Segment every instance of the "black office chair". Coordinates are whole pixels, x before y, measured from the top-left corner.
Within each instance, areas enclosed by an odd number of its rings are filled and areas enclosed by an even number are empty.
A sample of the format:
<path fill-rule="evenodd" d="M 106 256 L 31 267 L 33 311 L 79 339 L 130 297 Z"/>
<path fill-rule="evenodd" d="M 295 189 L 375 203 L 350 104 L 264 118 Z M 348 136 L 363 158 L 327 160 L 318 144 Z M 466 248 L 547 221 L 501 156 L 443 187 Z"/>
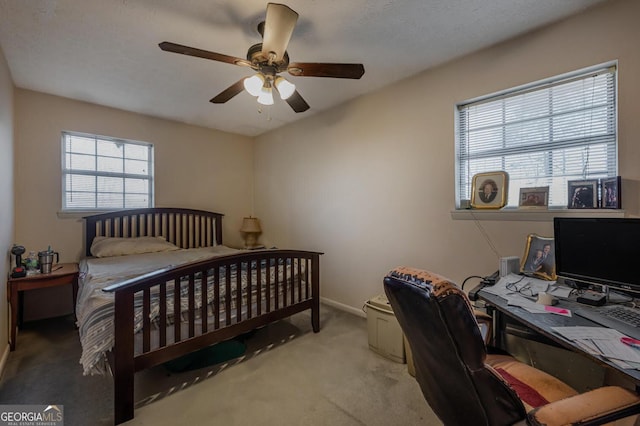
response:
<path fill-rule="evenodd" d="M 384 279 L 385 292 L 412 351 L 416 377 L 426 400 L 441 421 L 447 425 L 511 425 L 524 420 L 531 425 L 594 425 L 606 423 L 640 413 L 640 398 L 634 392 L 615 386 L 603 387 L 581 394 L 553 376 L 520 362 L 507 355 L 489 355 L 471 306 L 466 294 L 446 278 L 426 271 L 407 267 L 399 267 L 390 272 Z"/>

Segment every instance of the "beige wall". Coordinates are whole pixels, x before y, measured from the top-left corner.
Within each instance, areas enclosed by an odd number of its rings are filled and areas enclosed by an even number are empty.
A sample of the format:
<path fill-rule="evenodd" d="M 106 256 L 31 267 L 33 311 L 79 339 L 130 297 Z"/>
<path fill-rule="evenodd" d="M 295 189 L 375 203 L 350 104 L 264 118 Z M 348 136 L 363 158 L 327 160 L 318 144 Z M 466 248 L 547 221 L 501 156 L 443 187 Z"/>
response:
<path fill-rule="evenodd" d="M 0 281 L 0 373 L 2 369 L 2 364 L 9 349 L 8 344 L 8 308 L 6 302 L 6 286 L 3 279 L 8 276 L 10 265 L 10 249 L 13 242 L 14 234 L 14 138 L 13 123 L 14 119 L 13 96 L 14 89 L 12 79 L 3 53 L 0 48 L 0 153 L 0 197 L 1 201 L 0 208 L 0 244 L 2 248 L 0 259 L 0 277 L 3 277 Z"/>
<path fill-rule="evenodd" d="M 536 32 L 465 57 L 358 99 L 340 108 L 325 112 L 257 138 L 254 168 L 255 178 L 255 213 L 263 221 L 263 242 L 286 247 L 296 247 L 323 251 L 321 276 L 323 297 L 358 312 L 367 298 L 382 292 L 382 277 L 393 266 L 405 264 L 432 269 L 459 282 L 469 275 L 486 275 L 497 269 L 499 256 L 522 255 L 527 233 L 552 236 L 552 222 L 452 220 L 450 212 L 454 207 L 454 107 L 457 102 L 613 60 L 619 60 L 619 170 L 623 178 L 623 201 L 631 213 L 637 214 L 640 150 L 640 105 L 640 53 L 636 41 L 640 39 L 640 3 L 636 0 L 616 0 Z M 366 73 L 362 81 L 352 84 L 366 84 Z"/>
<path fill-rule="evenodd" d="M 640 15 L 640 1 L 614 0 L 592 10 L 536 32 L 465 57 L 344 105 L 257 138 L 256 145 L 248 138 L 24 90 L 15 90 L 15 208 L 15 240 L 34 251 L 50 246 L 61 253 L 61 261 L 74 261 L 82 254 L 82 221 L 60 217 L 60 131 L 71 130 L 153 142 L 156 148 L 156 206 L 177 205 L 225 212 L 226 243 L 240 245 L 239 227 L 242 216 L 253 213 L 262 219 L 264 244 L 322 251 L 322 296 L 357 312 L 365 300 L 382 291 L 381 277 L 393 266 L 407 264 L 433 269 L 460 282 L 469 275 L 487 275 L 496 269 L 499 256 L 522 255 L 526 234 L 552 235 L 551 222 L 453 220 L 450 213 L 454 206 L 454 107 L 457 102 L 612 60 L 619 60 L 619 107 L 620 173 L 623 177 L 623 200 L 630 214 L 639 213 L 640 146 L 635 139 L 640 132 L 636 99 L 640 98 L 640 54 L 632 41 L 640 36 L 634 17 Z M 50 315 L 41 307 L 30 310 L 35 317 Z M 69 299 L 42 295 L 47 301 Z M 254 211 L 250 194 L 255 180 Z M 352 84 L 366 84 L 367 73 L 361 81 Z"/>
<path fill-rule="evenodd" d="M 155 158 L 155 206 L 176 206 L 217 211 L 225 214 L 224 225 L 225 244 L 241 245 L 241 238 L 238 231 L 242 217 L 252 213 L 252 173 L 253 139 L 218 131 L 179 123 L 30 91 L 17 89 L 15 93 L 15 106 L 16 168 L 15 172 L 16 192 L 16 240 L 30 251 L 44 250 L 49 245 L 59 253 L 61 262 L 77 261 L 83 253 L 83 222 L 77 218 L 61 218 L 57 215 L 61 207 L 61 131 L 68 130 L 149 142 L 154 144 Z M 53 313 L 71 309 L 70 293 L 58 289 L 40 291 L 25 298 L 25 319 L 51 316 Z"/>

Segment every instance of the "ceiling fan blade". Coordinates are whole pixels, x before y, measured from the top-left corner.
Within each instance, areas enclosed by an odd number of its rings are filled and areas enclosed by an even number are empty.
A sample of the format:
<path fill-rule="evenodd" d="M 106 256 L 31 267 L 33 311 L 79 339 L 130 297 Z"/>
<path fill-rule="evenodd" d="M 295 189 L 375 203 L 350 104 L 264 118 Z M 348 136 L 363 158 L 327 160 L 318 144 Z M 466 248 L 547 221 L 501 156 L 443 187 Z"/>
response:
<path fill-rule="evenodd" d="M 220 93 L 209 101 L 213 103 L 220 104 L 225 103 L 244 90 L 244 82 L 245 78 L 241 79 Z"/>
<path fill-rule="evenodd" d="M 282 60 L 298 18 L 298 14 L 287 6 L 282 4 L 272 3 L 268 3 L 267 8 L 264 29 L 262 48 L 262 52 L 265 57 L 269 59 L 269 55 L 272 51 L 275 55 L 274 61 L 278 62 Z"/>
<path fill-rule="evenodd" d="M 226 63 L 242 66 L 252 66 L 251 62 L 244 59 L 239 58 L 217 53 L 169 42 L 165 41 L 160 43 L 159 42 L 159 47 L 164 51 L 176 53 L 213 60 Z"/>
<path fill-rule="evenodd" d="M 304 112 L 310 108 L 310 107 L 297 90 L 289 97 L 285 100 L 296 113 Z"/>
<path fill-rule="evenodd" d="M 351 64 L 329 63 L 293 63 L 288 66 L 287 70 L 290 74 L 295 76 L 318 77 L 342 78 L 351 79 L 360 79 L 365 72 L 363 64 Z"/>

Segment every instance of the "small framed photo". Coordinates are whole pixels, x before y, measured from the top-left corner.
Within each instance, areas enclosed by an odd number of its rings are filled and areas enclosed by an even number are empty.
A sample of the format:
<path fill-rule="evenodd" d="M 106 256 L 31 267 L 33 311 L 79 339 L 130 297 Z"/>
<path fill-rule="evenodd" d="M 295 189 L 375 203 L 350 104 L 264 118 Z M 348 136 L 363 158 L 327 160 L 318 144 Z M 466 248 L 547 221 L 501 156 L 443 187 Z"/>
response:
<path fill-rule="evenodd" d="M 534 209 L 544 209 L 548 208 L 549 190 L 549 185 L 544 187 L 534 187 L 520 188 L 519 197 L 519 208 Z"/>
<path fill-rule="evenodd" d="M 501 171 L 479 173 L 473 176 L 472 184 L 471 207 L 477 209 L 500 209 L 506 205 L 507 199 L 508 173 Z"/>
<path fill-rule="evenodd" d="M 621 209 L 621 176 L 616 177 L 608 178 L 601 179 L 601 208 L 614 209 Z"/>
<path fill-rule="evenodd" d="M 597 195 L 598 184 L 598 180 L 575 180 L 571 181 L 568 181 L 568 209 L 593 209 L 598 208 L 598 193 Z"/>
<path fill-rule="evenodd" d="M 536 276 L 536 277 L 548 280 L 556 280 L 555 261 L 555 254 L 554 239 L 549 237 L 543 237 L 536 234 L 529 234 L 527 238 L 524 254 L 521 261 L 521 271 L 523 274 Z"/>

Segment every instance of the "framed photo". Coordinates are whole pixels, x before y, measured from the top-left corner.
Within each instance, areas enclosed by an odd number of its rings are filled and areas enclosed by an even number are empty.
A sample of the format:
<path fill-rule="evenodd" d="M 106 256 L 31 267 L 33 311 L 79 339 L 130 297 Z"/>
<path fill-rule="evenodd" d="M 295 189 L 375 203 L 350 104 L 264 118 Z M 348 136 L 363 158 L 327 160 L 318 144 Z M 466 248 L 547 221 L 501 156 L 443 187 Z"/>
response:
<path fill-rule="evenodd" d="M 621 177 L 617 175 L 617 177 L 601 179 L 601 208 L 614 209 L 621 209 Z"/>
<path fill-rule="evenodd" d="M 543 237 L 536 234 L 528 234 L 525 250 L 521 262 L 521 273 L 548 280 L 554 280 L 557 278 L 555 270 L 555 254 L 554 239 L 549 237 Z"/>
<path fill-rule="evenodd" d="M 519 197 L 519 208 L 536 209 L 544 209 L 548 208 L 549 190 L 549 185 L 544 187 L 536 187 L 520 188 Z"/>
<path fill-rule="evenodd" d="M 473 176 L 472 184 L 471 207 L 477 209 L 500 209 L 506 205 L 507 199 L 508 173 L 501 171 L 480 173 Z"/>
<path fill-rule="evenodd" d="M 575 180 L 571 181 L 568 181 L 568 209 L 593 209 L 598 208 L 598 193 L 597 195 L 598 184 L 598 180 Z"/>

